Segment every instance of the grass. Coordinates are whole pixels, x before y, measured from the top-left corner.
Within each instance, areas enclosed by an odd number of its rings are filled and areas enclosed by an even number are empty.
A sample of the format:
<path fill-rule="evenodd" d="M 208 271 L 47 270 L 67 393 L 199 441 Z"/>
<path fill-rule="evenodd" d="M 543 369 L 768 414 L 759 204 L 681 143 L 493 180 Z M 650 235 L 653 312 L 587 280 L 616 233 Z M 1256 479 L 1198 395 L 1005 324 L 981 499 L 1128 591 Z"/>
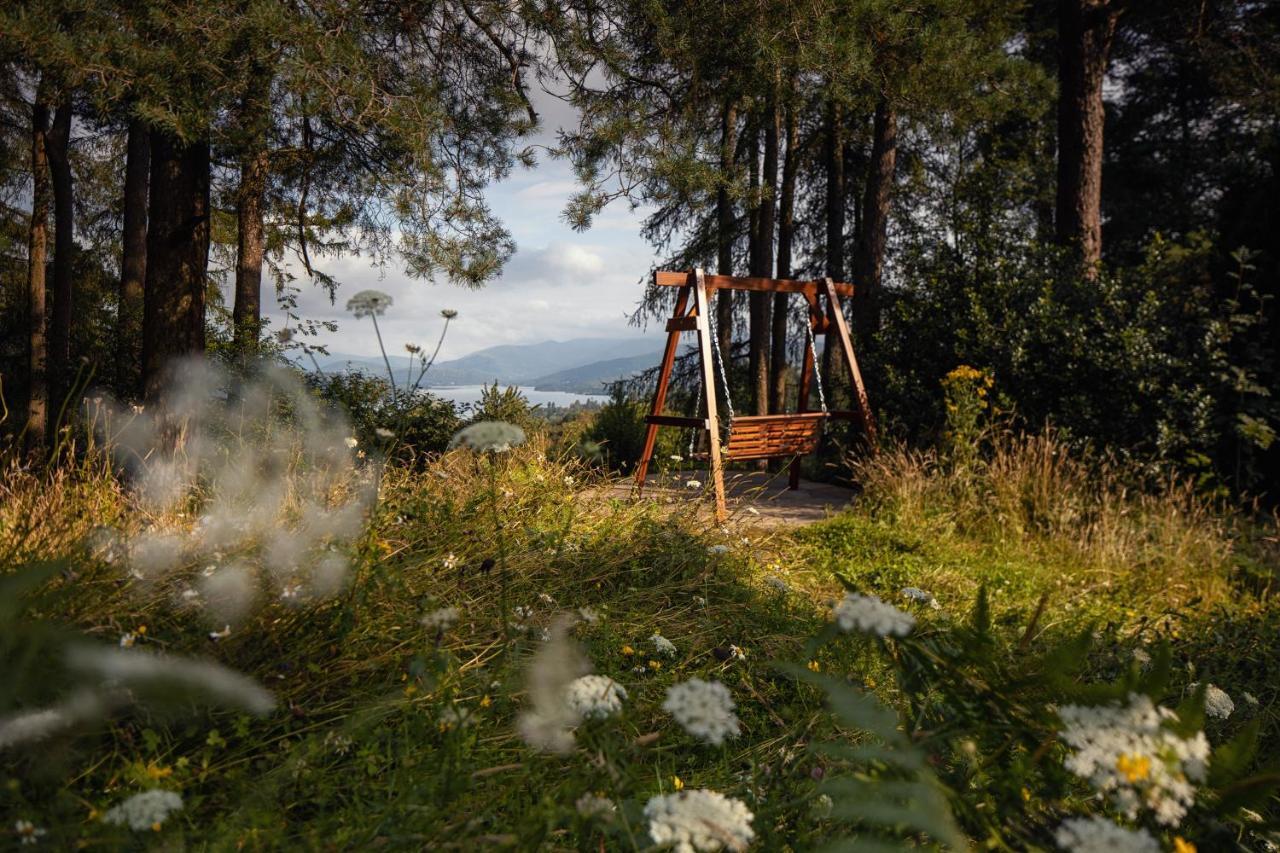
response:
<path fill-rule="evenodd" d="M 817 691 L 798 688 L 769 664 L 775 660 L 808 661 L 805 642 L 828 622 L 829 603 L 849 584 L 900 603 L 904 585 L 930 590 L 942 608 L 915 607 L 922 631 L 964 620 L 981 586 L 990 592 L 994 624 L 1015 639 L 1034 621 L 1037 648 L 1090 623 L 1107 638 L 1090 663 L 1095 674 L 1117 671 L 1133 647 L 1172 637 L 1187 681 L 1206 677 L 1274 708 L 1275 628 L 1280 625 L 1266 585 L 1241 586 L 1239 566 L 1248 561 L 1255 578 L 1274 567 L 1273 542 L 1172 486 L 1153 495 L 1126 492 L 1117 473 L 1074 462 L 1047 438 L 1010 440 L 983 469 L 956 473 L 935 456 L 897 449 L 859 466 L 866 493 L 856 510 L 793 533 L 714 527 L 684 506 L 601 499 L 594 473 L 537 440 L 489 462 L 467 451 L 385 470 L 369 530 L 350 545 L 354 567 L 342 594 L 301 608 L 270 600 L 223 640 L 209 640 L 210 624 L 173 607 L 173 587 L 128 581 L 119 566 L 85 554 L 79 543 L 103 524 L 128 534 L 150 523 L 189 528 L 193 514 L 146 518 L 100 458 L 37 472 L 10 465 L 0 483 L 0 552 L 12 567 L 53 559 L 65 568 L 29 606 L 25 619 L 68 625 L 110 643 L 143 625 L 142 646 L 209 657 L 252 675 L 277 694 L 280 710 L 265 718 L 181 707 L 182 714 L 126 713 L 93 731 L 8 757 L 0 797 L 8 827 L 23 818 L 48 828 L 52 847 L 202 849 L 493 848 L 605 849 L 600 827 L 577 816 L 573 803 L 592 790 L 626 802 L 608 844 L 622 846 L 643 836 L 637 809 L 652 794 L 702 786 L 742 798 L 755 811 L 759 849 L 807 849 L 832 830 L 810 807 L 824 764 L 807 747 L 837 731 Z M 623 682 L 630 694 L 621 720 L 579 731 L 579 755 L 534 755 L 517 738 L 513 721 L 525 702 L 525 669 L 557 614 L 584 608 L 599 616 L 574 630 L 596 670 Z M 667 685 L 695 676 L 723 680 L 737 699 L 744 736 L 721 749 L 697 744 L 659 708 Z M 160 784 L 183 792 L 187 808 L 162 832 L 139 837 L 94 819 L 129 793 Z M 858 647 L 827 646 L 815 664 L 895 697 L 887 665 Z M 459 625 L 439 635 L 418 623 L 421 615 L 446 605 L 461 609 Z M 530 611 L 508 642 L 501 614 L 503 596 Z M 648 641 L 655 632 L 676 643 L 676 657 L 659 658 Z M 6 708 L 25 703 L 31 672 L 14 681 Z M 505 560 L 500 560 L 489 500 L 495 483 Z M 46 673 L 33 695 L 46 700 L 58 685 Z M 470 719 L 450 726 L 440 712 L 451 705 Z M 1267 709 L 1266 738 L 1276 744 L 1275 716 Z M 34 664 L 57 673 L 46 649 Z"/>

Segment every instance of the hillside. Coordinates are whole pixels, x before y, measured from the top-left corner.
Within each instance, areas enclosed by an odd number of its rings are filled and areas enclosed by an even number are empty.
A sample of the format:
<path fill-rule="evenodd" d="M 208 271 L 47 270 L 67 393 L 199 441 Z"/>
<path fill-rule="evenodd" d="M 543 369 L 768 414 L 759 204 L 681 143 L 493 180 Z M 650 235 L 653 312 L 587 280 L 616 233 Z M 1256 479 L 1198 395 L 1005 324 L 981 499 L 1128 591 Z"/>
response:
<path fill-rule="evenodd" d="M 610 383 L 627 378 L 658 365 L 662 352 L 654 352 L 595 362 L 546 375 L 533 381 L 533 386 L 538 389 L 582 393 L 598 393 L 607 388 Z"/>
<path fill-rule="evenodd" d="M 599 390 L 598 376 L 610 380 L 627 371 L 628 367 L 609 363 L 634 359 L 641 367 L 656 363 L 659 346 L 652 338 L 586 338 L 521 345 L 500 345 L 480 350 L 463 357 L 437 363 L 430 371 L 426 384 L 433 386 L 471 385 L 489 383 L 531 385 L 558 390 Z M 357 370 L 382 375 L 387 370 L 381 357 L 335 353 L 319 361 L 325 371 Z M 409 359 L 401 355 L 390 358 L 398 382 L 408 373 Z M 579 372 L 577 379 L 568 379 L 560 374 Z M 574 387 L 565 387 L 564 382 L 578 382 Z"/>

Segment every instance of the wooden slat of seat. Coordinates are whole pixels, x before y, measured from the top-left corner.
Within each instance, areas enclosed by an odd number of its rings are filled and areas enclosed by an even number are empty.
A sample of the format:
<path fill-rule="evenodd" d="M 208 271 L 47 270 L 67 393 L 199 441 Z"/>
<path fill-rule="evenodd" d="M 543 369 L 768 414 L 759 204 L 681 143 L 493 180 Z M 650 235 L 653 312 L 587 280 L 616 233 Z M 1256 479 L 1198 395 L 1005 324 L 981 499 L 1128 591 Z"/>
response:
<path fill-rule="evenodd" d="M 822 421 L 826 416 L 823 412 L 756 416 L 745 416 L 734 419 L 726 453 L 731 460 L 742 460 L 792 456 L 808 454 L 816 450 L 820 435 Z"/>

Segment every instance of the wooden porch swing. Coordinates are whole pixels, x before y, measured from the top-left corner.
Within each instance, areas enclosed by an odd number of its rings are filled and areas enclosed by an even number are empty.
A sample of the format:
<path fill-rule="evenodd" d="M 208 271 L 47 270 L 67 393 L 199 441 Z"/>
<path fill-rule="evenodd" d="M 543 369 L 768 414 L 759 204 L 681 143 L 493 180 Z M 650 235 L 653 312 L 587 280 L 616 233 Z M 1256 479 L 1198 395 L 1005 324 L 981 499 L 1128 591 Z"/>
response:
<path fill-rule="evenodd" d="M 700 268 L 687 272 L 655 271 L 654 285 L 678 288 L 674 317 L 665 324 L 668 335 L 641 456 L 636 469 L 636 493 L 643 490 L 659 427 L 677 427 L 705 432 L 718 522 L 727 516 L 722 462 L 791 457 L 790 489 L 799 488 L 799 457 L 816 451 L 829 418 L 857 420 L 868 440 L 874 443 L 875 427 L 839 298 L 853 296 L 854 286 L 825 279 L 805 281 L 705 274 Z M 747 416 L 734 415 L 726 371 L 717 344 L 710 298 L 718 292 L 734 290 L 802 294 L 809 306 L 808 332 L 798 388 L 798 411 L 794 413 Z M 833 333 L 849 368 L 855 411 L 828 411 L 820 374 L 817 378 L 821 411 L 806 410 L 817 367 L 815 336 Z M 681 333 L 691 331 L 698 333 L 700 361 L 699 404 L 695 404 L 695 418 L 662 414 Z M 715 379 L 717 365 L 726 396 L 728 435 L 722 448 Z"/>

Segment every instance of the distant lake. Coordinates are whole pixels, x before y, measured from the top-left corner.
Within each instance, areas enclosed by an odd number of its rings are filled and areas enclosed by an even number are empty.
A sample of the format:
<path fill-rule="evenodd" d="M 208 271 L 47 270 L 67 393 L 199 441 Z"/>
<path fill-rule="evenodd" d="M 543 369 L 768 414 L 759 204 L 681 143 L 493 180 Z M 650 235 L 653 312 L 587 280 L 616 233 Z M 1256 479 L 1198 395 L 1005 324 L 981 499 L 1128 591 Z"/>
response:
<path fill-rule="evenodd" d="M 530 387 L 516 386 L 532 405 L 552 405 L 566 407 L 576 402 L 583 403 L 592 401 L 603 402 L 608 400 L 607 396 L 535 389 Z M 485 386 L 481 385 L 462 385 L 464 386 L 430 387 L 424 389 L 435 396 L 452 401 L 456 404 L 478 404 Z M 499 385 L 502 390 L 507 387 Z"/>

